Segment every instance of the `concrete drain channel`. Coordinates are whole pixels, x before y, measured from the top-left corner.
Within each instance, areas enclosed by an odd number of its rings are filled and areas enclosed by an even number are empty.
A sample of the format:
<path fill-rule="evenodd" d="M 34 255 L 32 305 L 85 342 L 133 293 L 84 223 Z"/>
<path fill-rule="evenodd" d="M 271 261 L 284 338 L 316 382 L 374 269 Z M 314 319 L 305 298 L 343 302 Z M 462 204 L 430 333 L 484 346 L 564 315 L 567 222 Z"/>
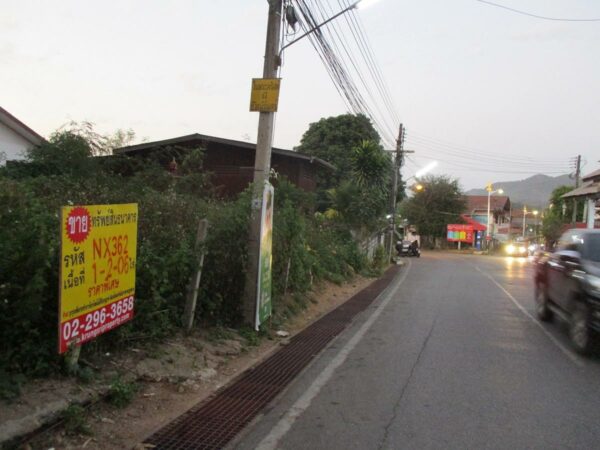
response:
<path fill-rule="evenodd" d="M 329 342 L 346 328 L 357 314 L 365 309 L 389 284 L 399 269 L 394 265 L 380 278 L 356 294 L 347 301 L 293 337 L 289 343 L 260 364 L 246 371 L 228 385 L 218 390 L 210 397 L 162 428 L 145 440 L 145 444 L 150 444 L 161 450 L 174 449 L 219 449 L 224 447 L 264 409 L 309 363 Z"/>

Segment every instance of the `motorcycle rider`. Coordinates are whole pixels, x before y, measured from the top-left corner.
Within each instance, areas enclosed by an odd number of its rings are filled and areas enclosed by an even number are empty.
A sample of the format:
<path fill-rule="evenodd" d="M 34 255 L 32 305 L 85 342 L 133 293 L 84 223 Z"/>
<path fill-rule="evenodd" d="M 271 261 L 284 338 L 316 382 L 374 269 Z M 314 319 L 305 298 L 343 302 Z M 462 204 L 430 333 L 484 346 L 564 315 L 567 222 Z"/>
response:
<path fill-rule="evenodd" d="M 410 251 L 414 256 L 418 256 L 419 254 L 419 245 L 418 240 L 415 239 L 410 245 Z"/>

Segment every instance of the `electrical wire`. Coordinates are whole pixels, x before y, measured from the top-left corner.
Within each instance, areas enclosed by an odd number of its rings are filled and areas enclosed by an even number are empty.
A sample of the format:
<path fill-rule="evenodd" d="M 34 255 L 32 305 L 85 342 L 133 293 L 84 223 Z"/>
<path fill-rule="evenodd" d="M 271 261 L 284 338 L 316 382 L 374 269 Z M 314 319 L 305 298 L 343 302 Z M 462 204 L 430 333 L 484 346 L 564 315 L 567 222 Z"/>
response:
<path fill-rule="evenodd" d="M 415 149 L 420 153 L 423 148 L 431 154 L 440 155 L 441 157 L 450 156 L 459 160 L 465 160 L 469 162 L 475 161 L 481 163 L 492 164 L 500 166 L 509 166 L 514 168 L 527 169 L 539 171 L 552 170 L 563 170 L 569 167 L 569 163 L 567 159 L 560 163 L 545 163 L 538 161 L 527 162 L 516 160 L 511 160 L 510 158 L 494 157 L 476 154 L 465 154 L 444 148 L 439 148 L 417 141 L 409 140 L 411 149 Z"/>
<path fill-rule="evenodd" d="M 374 58 L 367 55 L 373 51 L 366 48 L 364 31 L 361 35 L 355 23 L 346 21 L 350 34 L 343 31 L 342 23 L 329 22 L 322 30 L 318 28 L 308 35 L 310 43 L 317 52 L 338 92 L 344 101 L 349 111 L 355 114 L 363 114 L 370 119 L 386 147 L 396 147 L 394 126 L 397 122 L 397 114 L 391 113 L 391 98 L 386 98 L 385 92 L 389 92 L 382 83 L 383 78 L 378 73 L 378 68 L 373 67 Z M 305 32 L 314 29 L 330 15 L 332 8 L 328 2 L 307 0 L 293 0 L 299 11 L 298 17 L 300 24 Z M 354 78 L 359 79 L 360 87 L 355 83 Z M 358 56 L 362 56 L 361 63 Z M 350 9 L 347 14 L 352 14 Z M 390 126 L 390 120 L 394 123 Z M 355 49 L 359 50 L 358 54 Z"/>
<path fill-rule="evenodd" d="M 489 156 L 498 157 L 498 152 L 490 151 L 486 151 L 482 149 L 466 147 L 446 141 L 427 137 L 417 132 L 411 131 L 409 135 L 407 132 L 407 136 L 411 139 L 427 143 L 433 146 L 457 151 L 463 153 L 478 156 Z M 540 159 L 530 157 L 513 155 L 502 153 L 502 160 L 508 160 L 524 162 L 534 162 L 538 163 Z M 565 160 L 563 159 L 552 159 L 544 158 L 544 162 L 548 162 L 564 164 Z"/>
<path fill-rule="evenodd" d="M 466 162 L 451 160 L 440 158 L 436 155 L 425 154 L 420 151 L 418 158 L 422 158 L 428 160 L 433 160 L 443 162 L 448 165 L 472 171 L 491 173 L 529 174 L 535 174 L 541 171 L 533 169 L 528 170 L 521 168 L 508 168 L 504 170 L 497 168 L 491 168 L 483 164 L 478 164 L 474 162 L 470 164 Z M 548 171 L 544 170 L 544 174 L 567 174 L 568 170 L 552 170 Z"/>
<path fill-rule="evenodd" d="M 475 1 L 486 4 L 492 6 L 504 9 L 515 13 L 527 16 L 544 20 L 554 21 L 575 22 L 599 22 L 600 18 L 585 19 L 561 18 L 552 17 L 544 16 L 516 9 L 503 5 L 489 1 L 485 0 L 475 0 Z"/>
<path fill-rule="evenodd" d="M 337 43 L 338 41 L 351 65 L 358 77 L 367 94 L 378 113 L 382 123 L 385 127 L 388 137 L 394 134 L 393 129 L 386 120 L 386 116 L 382 112 L 379 103 L 375 99 L 372 91 L 361 71 L 358 66 L 356 59 L 349 48 L 347 41 L 342 35 L 335 23 L 335 22 L 330 23 L 331 35 L 335 34 L 335 38 L 332 39 L 334 47 L 339 50 Z M 327 14 L 323 13 L 323 9 L 321 8 L 321 4 L 317 3 L 317 7 L 321 9 L 322 16 L 333 15 L 333 12 L 327 12 Z M 349 72 L 348 65 L 342 61 L 346 70 Z"/>

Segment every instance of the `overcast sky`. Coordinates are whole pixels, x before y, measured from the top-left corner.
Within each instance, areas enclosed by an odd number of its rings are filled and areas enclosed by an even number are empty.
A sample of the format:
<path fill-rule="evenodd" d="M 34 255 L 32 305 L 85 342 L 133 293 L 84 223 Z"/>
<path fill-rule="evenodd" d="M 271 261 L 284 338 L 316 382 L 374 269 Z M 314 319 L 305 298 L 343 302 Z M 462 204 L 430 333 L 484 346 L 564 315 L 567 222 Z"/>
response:
<path fill-rule="evenodd" d="M 459 178 L 464 189 L 484 186 L 487 181 L 524 179 L 536 171 L 531 161 L 540 160 L 540 172 L 556 175 L 570 172 L 569 159 L 580 154 L 587 163 L 584 173 L 600 168 L 600 22 L 545 21 L 517 14 L 473 0 L 383 0 L 357 12 L 389 90 L 396 113 L 407 129 L 406 149 L 416 150 L 402 171 L 406 178 L 433 159 L 440 161 L 435 171 Z M 248 111 L 251 77 L 261 77 L 268 5 L 266 0 L 192 0 L 16 1 L 0 0 L 0 105 L 45 137 L 69 120 L 91 120 L 101 132 L 132 128 L 140 139 L 158 140 L 194 133 L 255 142 L 258 116 Z M 346 113 L 347 109 L 308 39 L 286 49 L 281 75 L 282 87 L 275 131 L 275 146 L 292 149 L 311 123 L 325 117 Z M 503 5 L 545 16 L 561 18 L 600 18 L 600 2 L 594 0 L 496 0 Z M 337 0 L 328 0 L 331 10 L 341 10 Z"/>

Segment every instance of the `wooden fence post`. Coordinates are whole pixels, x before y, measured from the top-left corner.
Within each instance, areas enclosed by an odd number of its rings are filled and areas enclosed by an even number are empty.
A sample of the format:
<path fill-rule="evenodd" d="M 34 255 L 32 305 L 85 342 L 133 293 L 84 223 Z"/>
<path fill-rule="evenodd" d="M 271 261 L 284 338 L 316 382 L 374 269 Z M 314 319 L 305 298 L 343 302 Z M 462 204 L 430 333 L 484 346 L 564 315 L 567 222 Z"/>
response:
<path fill-rule="evenodd" d="M 185 306 L 183 322 L 186 333 L 191 331 L 193 324 L 199 288 L 203 266 L 204 258 L 204 249 L 203 245 L 206 239 L 208 228 L 208 223 L 207 219 L 202 219 L 199 223 L 195 245 L 195 252 L 200 251 L 196 273 L 190 282 Z"/>

